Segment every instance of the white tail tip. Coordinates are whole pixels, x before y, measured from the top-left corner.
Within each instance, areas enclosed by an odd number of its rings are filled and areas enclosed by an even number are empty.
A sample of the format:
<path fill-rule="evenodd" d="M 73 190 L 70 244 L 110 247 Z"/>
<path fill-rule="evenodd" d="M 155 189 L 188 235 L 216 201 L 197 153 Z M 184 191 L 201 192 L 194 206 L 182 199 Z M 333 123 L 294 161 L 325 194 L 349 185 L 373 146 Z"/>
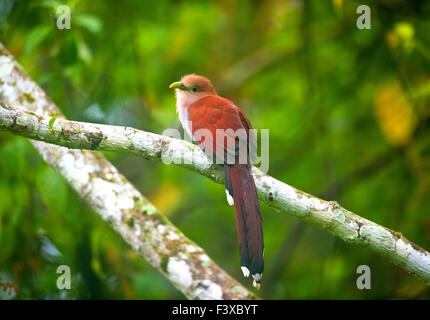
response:
<path fill-rule="evenodd" d="M 234 201 L 233 198 L 229 193 L 227 189 L 226 190 L 227 201 L 231 207 L 232 206 L 234 205 Z"/>
<path fill-rule="evenodd" d="M 248 268 L 244 266 L 241 267 L 244 277 L 246 278 L 249 277 L 250 273 L 250 272 Z"/>

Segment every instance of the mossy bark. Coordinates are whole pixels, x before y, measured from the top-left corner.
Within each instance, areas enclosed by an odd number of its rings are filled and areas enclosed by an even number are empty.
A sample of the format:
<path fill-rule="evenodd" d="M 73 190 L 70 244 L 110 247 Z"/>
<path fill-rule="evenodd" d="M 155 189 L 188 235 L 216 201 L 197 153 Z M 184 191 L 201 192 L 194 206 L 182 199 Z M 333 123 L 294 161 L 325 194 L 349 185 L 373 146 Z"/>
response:
<path fill-rule="evenodd" d="M 48 163 L 61 174 L 83 199 L 87 201 L 95 211 L 117 231 L 129 245 L 164 275 L 189 299 L 255 299 L 256 296 L 231 277 L 206 255 L 205 251 L 190 240 L 163 215 L 99 152 L 72 149 L 104 150 L 115 150 L 115 145 L 111 143 L 110 134 L 105 132 L 107 127 L 93 125 L 91 131 L 79 123 L 66 121 L 60 111 L 37 84 L 31 80 L 4 47 L 0 43 L 0 102 L 5 103 L 1 108 L 0 128 L 7 129 L 26 137 L 33 138 L 32 142 L 44 159 Z M 128 150 L 137 143 L 127 139 L 138 130 L 126 129 L 126 134 L 121 142 L 122 148 Z M 148 152 L 147 156 L 152 157 L 154 153 Z M 55 144 L 46 144 L 43 139 Z M 42 138 L 50 136 L 48 140 Z"/>
<path fill-rule="evenodd" d="M 40 140 L 74 149 L 85 149 L 105 151 L 126 151 L 145 158 L 170 163 L 187 168 L 208 177 L 218 183 L 224 183 L 224 176 L 222 167 L 211 162 L 201 149 L 188 142 L 130 128 L 87 123 L 83 123 L 58 119 L 51 123 L 51 115 L 47 115 L 44 109 L 31 108 L 40 98 L 36 98 L 34 103 L 27 102 L 23 105 L 25 109 L 39 113 L 34 114 L 4 106 L 0 110 L 0 126 L 18 134 L 34 139 Z M 399 233 L 389 229 L 357 215 L 343 208 L 335 201 L 326 201 L 294 188 L 268 175 L 253 167 L 252 171 L 260 199 L 268 205 L 281 211 L 318 226 L 349 243 L 359 244 L 367 247 L 381 255 L 389 258 L 392 262 L 430 284 L 430 253 L 410 241 Z M 17 82 L 22 81 L 23 73 L 17 73 Z M 0 78 L 3 82 L 0 89 L 6 85 L 8 79 Z M 12 101 L 19 106 L 18 99 Z M 49 110 L 57 110 L 50 106 Z M 32 94 L 37 97 L 41 94 Z M 27 88 L 27 92 L 33 92 Z"/>

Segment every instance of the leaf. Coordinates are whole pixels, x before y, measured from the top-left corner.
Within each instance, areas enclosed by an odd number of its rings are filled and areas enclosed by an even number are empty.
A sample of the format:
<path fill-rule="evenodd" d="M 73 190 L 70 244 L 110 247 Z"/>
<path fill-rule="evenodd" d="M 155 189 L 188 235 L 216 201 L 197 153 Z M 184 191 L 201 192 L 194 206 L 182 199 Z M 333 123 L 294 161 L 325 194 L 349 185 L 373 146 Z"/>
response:
<path fill-rule="evenodd" d="M 414 34 L 414 28 L 410 23 L 404 22 L 400 22 L 395 25 L 394 29 L 397 35 L 404 41 L 409 41 L 413 40 Z"/>
<path fill-rule="evenodd" d="M 408 143 L 415 129 L 417 121 L 417 118 L 413 108 L 408 101 L 399 84 L 394 84 L 380 88 L 375 97 L 375 116 L 384 135 L 391 144 L 395 146 L 403 146 Z"/>
<path fill-rule="evenodd" d="M 30 5 L 30 8 L 37 7 L 42 7 L 49 8 L 55 10 L 58 6 L 62 5 L 62 2 L 57 0 L 46 0 L 39 2 L 35 2 Z"/>
<path fill-rule="evenodd" d="M 26 55 L 27 54 L 28 54 L 49 35 L 52 30 L 52 27 L 47 25 L 41 25 L 32 30 L 29 34 L 27 38 L 27 40 L 24 51 Z"/>
<path fill-rule="evenodd" d="M 152 196 L 151 200 L 163 213 L 167 215 L 175 210 L 179 205 L 181 201 L 182 197 L 182 190 L 175 184 L 166 182 L 162 184 L 157 192 Z"/>
<path fill-rule="evenodd" d="M 86 29 L 90 32 L 96 35 L 99 34 L 102 30 L 102 24 L 101 20 L 97 17 L 92 15 L 80 14 L 74 18 L 73 23 L 78 25 Z"/>
<path fill-rule="evenodd" d="M 36 184 L 37 190 L 40 195 L 43 202 L 49 210 L 56 212 L 64 212 L 65 208 L 66 208 L 68 195 L 67 185 L 63 177 L 51 168 L 47 166 L 37 172 L 36 180 Z"/>
<path fill-rule="evenodd" d="M 54 117 L 50 119 L 49 124 L 50 129 L 52 129 L 56 119 L 55 117 Z"/>
<path fill-rule="evenodd" d="M 81 60 L 87 64 L 90 64 L 92 60 L 92 55 L 91 51 L 83 39 L 77 39 L 77 42 L 78 56 Z"/>

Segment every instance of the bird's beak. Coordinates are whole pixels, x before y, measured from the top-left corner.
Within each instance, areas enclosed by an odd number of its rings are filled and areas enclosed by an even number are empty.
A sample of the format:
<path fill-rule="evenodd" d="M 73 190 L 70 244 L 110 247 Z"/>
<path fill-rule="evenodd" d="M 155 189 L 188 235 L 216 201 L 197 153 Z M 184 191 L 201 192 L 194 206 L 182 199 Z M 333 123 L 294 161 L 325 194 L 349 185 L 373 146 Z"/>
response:
<path fill-rule="evenodd" d="M 173 89 L 188 90 L 188 89 L 182 82 L 178 81 L 179 82 L 175 82 L 171 84 L 170 84 L 169 88 Z"/>

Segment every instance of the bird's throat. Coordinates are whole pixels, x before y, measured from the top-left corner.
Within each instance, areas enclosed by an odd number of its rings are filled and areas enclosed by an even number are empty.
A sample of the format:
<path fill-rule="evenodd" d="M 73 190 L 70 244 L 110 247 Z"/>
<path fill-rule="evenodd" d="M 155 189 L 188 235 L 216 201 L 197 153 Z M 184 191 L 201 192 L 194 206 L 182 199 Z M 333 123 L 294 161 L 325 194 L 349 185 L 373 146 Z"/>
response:
<path fill-rule="evenodd" d="M 177 89 L 176 90 L 176 103 L 178 116 L 183 128 L 187 132 L 190 137 L 192 137 L 191 124 L 189 123 L 188 114 L 188 110 L 189 106 L 195 102 L 200 99 L 199 98 L 195 96 L 181 90 Z"/>
<path fill-rule="evenodd" d="M 177 113 L 181 116 L 189 106 L 200 99 L 199 95 L 192 94 L 188 92 L 178 89 L 176 89 L 176 99 Z"/>
<path fill-rule="evenodd" d="M 201 92 L 197 93 L 192 93 L 178 89 L 176 89 L 176 101 L 177 111 L 181 124 L 188 134 L 192 137 L 191 125 L 188 118 L 188 109 L 192 104 L 201 99 L 209 95 L 209 94 Z"/>

